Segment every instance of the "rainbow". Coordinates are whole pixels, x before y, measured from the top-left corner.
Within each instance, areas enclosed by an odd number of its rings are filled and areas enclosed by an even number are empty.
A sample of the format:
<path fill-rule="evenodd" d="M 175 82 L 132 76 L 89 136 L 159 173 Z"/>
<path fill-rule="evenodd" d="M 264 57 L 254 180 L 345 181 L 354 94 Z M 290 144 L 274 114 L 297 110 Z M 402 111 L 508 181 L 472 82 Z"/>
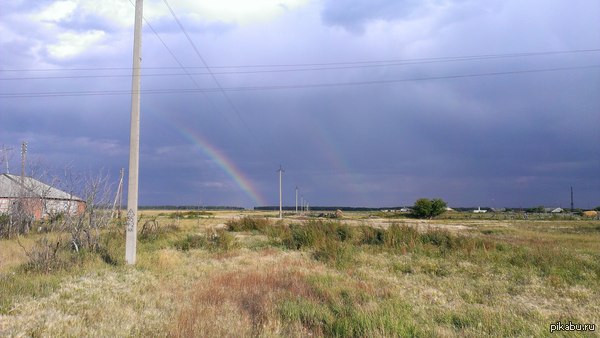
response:
<path fill-rule="evenodd" d="M 184 138 L 192 143 L 195 147 L 197 149 L 210 158 L 251 198 L 255 206 L 266 205 L 265 200 L 254 186 L 251 180 L 236 166 L 234 162 L 199 134 L 188 127 L 170 120 L 168 123 L 172 125 L 176 131 L 180 133 Z"/>

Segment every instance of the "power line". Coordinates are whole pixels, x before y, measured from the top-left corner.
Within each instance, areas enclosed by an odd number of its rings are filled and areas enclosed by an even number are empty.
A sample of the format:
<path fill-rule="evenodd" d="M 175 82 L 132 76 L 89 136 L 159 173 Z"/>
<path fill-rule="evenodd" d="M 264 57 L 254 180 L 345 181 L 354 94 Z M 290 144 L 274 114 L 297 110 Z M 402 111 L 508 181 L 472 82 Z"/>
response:
<path fill-rule="evenodd" d="M 210 68 L 207 63 L 202 56 L 195 44 L 182 24 L 175 13 L 167 0 L 163 0 L 163 1 L 169 10 L 172 16 L 190 44 L 198 57 L 209 73 L 211 77 L 226 100 L 226 101 L 231 109 L 237 116 L 253 138 L 259 147 L 265 152 L 265 147 L 261 143 L 256 135 L 252 131 L 229 96 L 220 83 L 215 75 Z"/>
<path fill-rule="evenodd" d="M 232 92 L 253 91 L 274 90 L 297 89 L 320 88 L 371 85 L 388 84 L 436 80 L 442 80 L 481 77 L 484 77 L 539 73 L 589 69 L 599 69 L 600 65 L 588 65 L 584 66 L 562 67 L 522 70 L 479 73 L 450 75 L 383 80 L 360 81 L 302 84 L 259 86 L 226 87 L 189 89 L 150 89 L 140 91 L 145 94 L 167 94 L 186 93 L 209 92 Z M 0 98 L 20 98 L 43 97 L 82 96 L 113 95 L 130 95 L 132 91 L 122 90 L 113 90 L 111 91 L 50 92 L 15 93 L 7 94 L 0 94 Z"/>
<path fill-rule="evenodd" d="M 180 75 L 187 75 L 192 82 L 196 87 L 196 88 L 201 89 L 201 87 L 192 75 L 184 65 L 180 61 L 174 53 L 168 46 L 164 40 L 160 36 L 150 23 L 143 16 L 143 19 L 147 26 L 154 34 L 171 56 L 179 66 L 179 69 L 183 70 L 184 74 L 177 74 Z M 215 111 L 217 111 L 216 107 L 210 98 L 206 96 L 205 92 L 201 92 L 201 93 Z M 224 115 L 226 121 L 229 126 L 233 128 L 231 121 Z M 130 0 L 129 2 L 135 7 L 135 4 Z"/>
<path fill-rule="evenodd" d="M 594 49 L 565 50 L 559 51 L 533 52 L 494 54 L 471 55 L 467 56 L 453 56 L 405 59 L 374 60 L 339 62 L 309 63 L 283 64 L 231 65 L 215 66 L 211 66 L 210 69 L 232 69 L 255 68 L 280 68 L 284 67 L 293 68 L 320 67 L 326 67 L 322 69 L 338 69 L 338 67 L 328 67 L 331 66 L 340 66 L 339 69 L 350 68 L 362 68 L 361 65 L 365 67 L 376 67 L 402 65 L 408 65 L 426 63 L 439 63 L 463 61 L 473 61 L 493 59 L 542 56 L 568 54 L 572 54 L 593 53 L 600 52 L 600 48 Z M 41 72 L 64 71 L 96 71 L 119 70 L 131 70 L 131 68 L 123 67 L 92 67 L 88 68 L 49 68 L 27 69 L 0 69 L 0 72 Z M 165 70 L 182 69 L 181 65 L 178 67 L 143 67 L 144 70 Z M 302 71 L 294 69 L 281 69 L 277 70 L 247 71 L 250 73 L 255 72 L 290 71 Z M 211 71 L 214 74 L 230 74 L 247 73 L 246 71 L 218 72 Z M 201 66 L 188 66 L 182 68 L 189 69 L 204 69 L 209 68 L 205 65 Z M 158 33 L 152 29 L 155 33 L 158 37 Z M 310 68 L 306 70 L 316 70 Z"/>
<path fill-rule="evenodd" d="M 358 65 L 353 65 L 332 67 L 300 68 L 272 69 L 262 70 L 229 71 L 211 72 L 191 72 L 187 69 L 194 69 L 200 67 L 179 67 L 185 73 L 166 73 L 144 74 L 141 76 L 148 77 L 183 76 L 188 76 L 197 84 L 192 75 L 228 75 L 251 74 L 279 73 L 292 72 L 306 72 L 332 70 L 339 70 L 384 67 L 393 67 L 431 63 L 437 63 L 442 61 L 427 61 L 429 62 L 399 63 L 372 64 Z M 36 80 L 59 79 L 95 78 L 109 78 L 130 77 L 130 74 L 112 74 L 110 75 L 81 75 L 59 76 L 44 76 L 26 77 L 4 78 L 0 78 L 0 81 L 15 80 Z M 445 61 L 473 61 L 484 60 L 479 58 L 475 59 L 447 60 Z M 170 49 L 165 45 L 169 52 L 173 55 Z M 159 37 L 160 41 L 164 43 Z"/>

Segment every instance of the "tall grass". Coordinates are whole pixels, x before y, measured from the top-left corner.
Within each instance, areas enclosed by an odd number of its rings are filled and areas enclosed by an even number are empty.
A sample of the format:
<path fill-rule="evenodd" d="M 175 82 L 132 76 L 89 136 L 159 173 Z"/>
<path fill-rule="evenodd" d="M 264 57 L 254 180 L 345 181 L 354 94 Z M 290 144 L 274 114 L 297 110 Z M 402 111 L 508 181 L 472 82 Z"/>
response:
<path fill-rule="evenodd" d="M 216 230 L 212 229 L 204 234 L 189 234 L 185 237 L 174 242 L 173 246 L 179 250 L 188 251 L 191 249 L 205 249 L 213 251 L 226 251 L 236 247 L 237 243 L 235 237 L 227 232 L 223 229 Z"/>
<path fill-rule="evenodd" d="M 236 232 L 247 231 L 252 231 L 265 232 L 266 228 L 271 226 L 271 222 L 266 218 L 245 217 L 238 219 L 233 219 L 226 221 L 227 230 Z"/>
<path fill-rule="evenodd" d="M 329 336 L 358 337 L 435 336 L 546 336 L 549 323 L 559 320 L 587 323 L 600 321 L 597 300 L 600 292 L 600 247 L 593 241 L 600 236 L 598 222 L 535 222 L 506 226 L 475 226 L 460 233 L 437 228 L 434 221 L 429 228 L 418 229 L 398 223 L 385 228 L 349 225 L 339 221 L 310 221 L 288 225 L 257 217 L 228 220 L 226 230 L 214 230 L 208 220 L 190 233 L 185 228 L 149 227 L 138 243 L 139 265 L 135 268 L 123 267 L 124 229 L 103 232 L 99 246 L 105 251 L 83 252 L 73 262 L 67 245 L 56 252 L 69 265 L 46 272 L 23 265 L 0 273 L 0 335 L 29 336 L 41 335 L 76 336 L 84 332 L 99 336 L 114 336 L 115 332 L 144 336 L 211 337 L 234 336 L 286 337 Z M 38 237 L 31 237 L 24 243 L 28 250 Z M 40 316 L 39 325 L 22 325 Z M 97 331 L 84 331 L 91 326 Z"/>

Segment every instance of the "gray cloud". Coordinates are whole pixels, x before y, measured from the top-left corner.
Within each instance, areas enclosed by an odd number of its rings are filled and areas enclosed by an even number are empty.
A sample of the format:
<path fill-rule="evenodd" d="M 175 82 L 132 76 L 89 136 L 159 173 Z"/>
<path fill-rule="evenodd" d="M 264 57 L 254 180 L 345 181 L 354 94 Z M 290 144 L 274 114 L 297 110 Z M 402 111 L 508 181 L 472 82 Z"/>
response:
<path fill-rule="evenodd" d="M 227 159 L 269 204 L 277 204 L 277 169 L 280 163 L 286 168 L 284 188 L 287 204 L 292 204 L 295 185 L 313 205 L 396 205 L 413 203 L 419 197 L 443 197 L 454 206 L 498 206 L 567 205 L 569 186 L 575 186 L 579 206 L 598 205 L 600 133 L 598 68 L 575 70 L 448 79 L 444 76 L 596 65 L 598 52 L 414 64 L 410 65 L 297 72 L 216 74 L 223 87 L 287 85 L 425 78 L 439 79 L 363 85 L 228 92 L 233 109 L 221 93 L 148 94 L 142 97 L 140 196 L 142 204 L 223 204 L 251 206 L 255 203 L 220 161 Z M 592 14 L 600 9 L 595 1 L 581 1 L 577 6 L 558 2 L 497 2 L 485 5 L 469 1 L 436 3 L 375 1 L 343 3 L 327 1 L 287 13 L 269 22 L 209 27 L 180 14 L 203 56 L 211 66 L 236 65 L 318 63 L 423 58 L 598 48 L 600 25 Z M 3 98 L 0 142 L 17 148 L 20 140 L 29 139 L 31 153 L 42 158 L 49 167 L 60 168 L 68 164 L 81 171 L 103 167 L 116 177 L 120 168 L 127 167 L 130 99 L 127 95 Z M 96 46 L 64 61 L 50 58 L 43 47 L 57 40 L 34 22 L 19 22 L 14 6 L 1 14 L 17 38 L 0 41 L 3 51 L 3 68 L 124 68 L 115 70 L 1 73 L 1 77 L 100 75 L 104 77 L 12 81 L 0 80 L 0 93 L 130 90 L 131 32 L 110 25 L 91 14 L 63 23 L 66 30 L 103 29 L 114 42 L 104 49 Z M 201 66 L 201 62 L 173 22 L 164 18 L 151 23 L 185 66 Z M 153 33 L 146 31 L 143 48 L 144 74 L 181 72 L 177 69 L 150 69 L 178 66 Z M 144 76 L 143 89 L 198 89 L 187 76 Z M 201 88 L 216 87 L 209 75 L 193 75 Z M 14 151 L 11 166 L 19 164 Z"/>

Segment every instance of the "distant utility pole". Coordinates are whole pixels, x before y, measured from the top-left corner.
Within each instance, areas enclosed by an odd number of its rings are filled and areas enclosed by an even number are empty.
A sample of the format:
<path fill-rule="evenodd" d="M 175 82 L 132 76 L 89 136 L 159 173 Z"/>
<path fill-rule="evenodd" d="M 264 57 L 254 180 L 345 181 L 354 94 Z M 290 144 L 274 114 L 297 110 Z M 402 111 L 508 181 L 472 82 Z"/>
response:
<path fill-rule="evenodd" d="M 2 149 L 0 149 L 2 152 L 3 150 L 3 159 L 5 163 L 6 167 L 6 172 L 7 174 L 11 173 L 9 171 L 8 152 L 8 151 L 14 149 L 12 148 L 7 148 L 7 147 L 3 145 Z"/>
<path fill-rule="evenodd" d="M 136 260 L 137 232 L 138 202 L 138 178 L 139 168 L 140 106 L 141 74 L 141 53 L 142 31 L 143 9 L 143 0 L 136 0 L 135 9 L 134 38 L 132 72 L 133 70 L 132 83 L 130 137 L 130 146 L 128 180 L 128 202 L 126 238 L 126 250 L 125 254 L 127 264 L 135 264 Z"/>
<path fill-rule="evenodd" d="M 571 204 L 570 202 L 571 208 L 571 213 L 575 212 L 574 211 L 574 207 L 573 194 L 573 187 L 571 187 L 571 192 L 570 190 L 571 194 L 570 193 L 571 200 Z"/>
<path fill-rule="evenodd" d="M 122 218 L 121 217 L 122 194 L 123 190 L 124 170 L 124 168 L 121 168 L 120 171 L 120 177 L 117 192 L 115 196 L 115 201 L 114 201 L 111 215 L 111 219 L 115 217 L 115 213 L 118 219 Z"/>
<path fill-rule="evenodd" d="M 280 168 L 276 171 L 279 173 L 279 217 L 280 219 L 284 218 L 281 216 L 283 215 L 282 210 L 282 173 L 285 172 L 281 166 L 280 164 Z"/>
<path fill-rule="evenodd" d="M 21 147 L 21 184 L 23 184 L 23 182 L 25 175 L 26 156 L 27 150 L 27 142 L 25 141 L 23 141 Z"/>
<path fill-rule="evenodd" d="M 300 202 L 301 208 L 301 213 L 304 209 L 304 199 L 302 194 L 301 196 L 301 204 Z"/>
<path fill-rule="evenodd" d="M 295 212 L 297 215 L 298 211 L 298 186 L 296 186 L 295 191 Z"/>

